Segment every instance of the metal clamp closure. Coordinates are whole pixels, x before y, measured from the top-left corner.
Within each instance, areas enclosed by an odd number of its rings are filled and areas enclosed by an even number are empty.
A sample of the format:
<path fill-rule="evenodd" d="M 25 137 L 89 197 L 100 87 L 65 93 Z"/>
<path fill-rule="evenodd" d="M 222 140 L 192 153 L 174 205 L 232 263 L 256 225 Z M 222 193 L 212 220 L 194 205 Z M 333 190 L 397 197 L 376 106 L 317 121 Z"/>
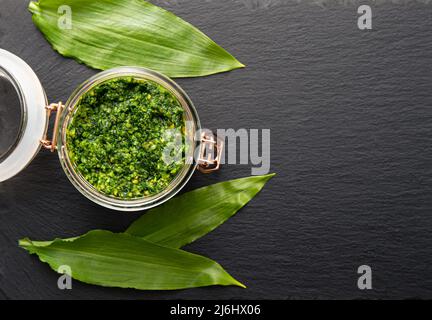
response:
<path fill-rule="evenodd" d="M 54 152 L 57 148 L 57 138 L 59 130 L 59 125 L 62 112 L 64 108 L 64 106 L 61 101 L 57 103 L 51 104 L 45 107 L 47 114 L 48 120 L 49 120 L 53 112 L 56 112 L 56 116 L 51 140 L 48 139 L 48 133 L 46 133 L 44 139 L 41 140 L 42 146 L 46 149 L 51 150 L 49 151 Z"/>
<path fill-rule="evenodd" d="M 210 173 L 219 170 L 220 166 L 224 143 L 221 139 L 217 138 L 213 133 L 209 132 L 203 132 L 201 135 L 201 144 L 198 162 L 198 170 L 203 173 Z"/>

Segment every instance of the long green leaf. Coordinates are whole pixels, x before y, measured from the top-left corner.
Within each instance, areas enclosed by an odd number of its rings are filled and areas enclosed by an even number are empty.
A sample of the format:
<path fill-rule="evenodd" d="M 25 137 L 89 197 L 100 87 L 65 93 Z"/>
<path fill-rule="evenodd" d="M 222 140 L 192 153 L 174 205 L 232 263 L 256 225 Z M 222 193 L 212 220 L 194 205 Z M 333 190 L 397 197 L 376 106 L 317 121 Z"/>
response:
<path fill-rule="evenodd" d="M 207 258 L 176 249 L 167 248 L 156 245 L 142 239 L 125 234 L 116 234 L 106 231 L 92 231 L 87 234 L 72 241 L 58 240 L 44 246 L 37 246 L 27 239 L 21 240 L 19 244 L 32 254 L 37 254 L 41 261 L 48 263 L 53 270 L 57 271 L 60 266 L 67 266 L 71 268 L 73 278 L 86 283 L 109 287 L 133 288 L 143 290 L 171 290 L 216 285 L 233 285 L 245 287 L 233 278 L 217 263 Z"/>
<path fill-rule="evenodd" d="M 127 229 L 126 233 L 142 238 L 148 241 L 168 247 L 179 248 L 198 239 L 216 228 L 227 220 L 250 201 L 264 186 L 275 174 L 261 176 L 257 176 L 233 180 L 216 184 L 198 189 L 184 194 L 169 201 L 161 206 L 151 210 L 136 221 Z"/>
<path fill-rule="evenodd" d="M 41 0 L 37 2 L 30 2 L 29 9 L 33 15 L 33 21 L 52 45 L 54 49 L 64 56 L 73 58 L 94 68 L 103 70 L 119 66 L 137 66 L 146 67 L 160 72 L 172 77 L 192 77 L 208 75 L 244 67 L 239 61 L 196 28 L 170 12 L 143 0 Z M 66 6 L 71 7 L 71 20 L 68 15 L 69 12 Z"/>

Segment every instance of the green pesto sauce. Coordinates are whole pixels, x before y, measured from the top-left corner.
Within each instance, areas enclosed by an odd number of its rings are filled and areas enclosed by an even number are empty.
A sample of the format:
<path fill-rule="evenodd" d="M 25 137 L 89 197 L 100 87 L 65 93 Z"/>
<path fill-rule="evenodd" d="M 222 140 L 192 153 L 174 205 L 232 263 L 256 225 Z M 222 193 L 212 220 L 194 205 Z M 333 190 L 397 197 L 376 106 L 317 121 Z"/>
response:
<path fill-rule="evenodd" d="M 160 85 L 152 81 L 139 80 L 128 77 L 123 77 L 101 83 L 82 96 L 67 131 L 67 140 L 68 154 L 75 167 L 87 181 L 103 194 L 120 199 L 132 199 L 155 195 L 166 189 L 184 166 L 184 135 L 185 127 L 184 110 L 175 96 Z M 169 159 L 176 159 L 167 161 L 166 150 L 169 150 Z"/>

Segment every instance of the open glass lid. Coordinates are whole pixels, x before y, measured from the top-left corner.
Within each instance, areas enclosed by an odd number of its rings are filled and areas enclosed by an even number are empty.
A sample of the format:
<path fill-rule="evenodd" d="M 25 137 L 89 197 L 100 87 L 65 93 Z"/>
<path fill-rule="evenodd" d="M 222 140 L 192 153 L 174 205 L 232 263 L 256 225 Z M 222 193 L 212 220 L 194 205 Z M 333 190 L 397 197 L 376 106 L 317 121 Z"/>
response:
<path fill-rule="evenodd" d="M 48 123 L 48 118 L 46 109 L 47 101 L 44 90 L 38 78 L 31 68 L 22 59 L 7 51 L 0 49 L 0 182 L 4 181 L 14 176 L 24 169 L 31 161 L 40 149 L 41 145 L 41 141 L 45 135 Z"/>

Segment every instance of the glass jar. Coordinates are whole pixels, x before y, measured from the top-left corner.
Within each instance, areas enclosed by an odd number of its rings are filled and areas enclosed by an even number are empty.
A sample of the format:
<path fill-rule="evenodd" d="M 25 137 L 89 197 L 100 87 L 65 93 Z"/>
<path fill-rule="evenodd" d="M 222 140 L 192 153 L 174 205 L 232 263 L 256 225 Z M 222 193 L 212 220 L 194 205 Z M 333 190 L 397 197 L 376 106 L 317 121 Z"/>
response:
<path fill-rule="evenodd" d="M 148 209 L 159 205 L 176 195 L 189 181 L 196 169 L 206 173 L 218 170 L 223 144 L 211 132 L 202 130 L 197 112 L 192 102 L 186 93 L 173 81 L 167 77 L 156 72 L 144 68 L 132 67 L 120 67 L 99 73 L 87 80 L 75 90 L 65 104 L 61 103 L 48 104 L 44 89 L 33 70 L 21 59 L 9 52 L 0 49 L 0 134 L 1 138 L 0 143 L 0 183 L 16 175 L 27 166 L 42 147 L 58 153 L 61 164 L 67 176 L 76 189 L 93 202 L 108 208 L 121 211 L 135 211 Z M 99 191 L 86 180 L 77 169 L 69 157 L 66 131 L 77 109 L 81 97 L 98 85 L 106 81 L 123 77 L 131 77 L 138 80 L 149 80 L 155 82 L 163 87 L 176 97 L 184 110 L 186 126 L 185 138 L 186 148 L 185 162 L 182 168 L 166 189 L 155 195 L 125 200 L 107 195 Z M 49 120 L 56 113 L 51 140 L 47 136 Z"/>

